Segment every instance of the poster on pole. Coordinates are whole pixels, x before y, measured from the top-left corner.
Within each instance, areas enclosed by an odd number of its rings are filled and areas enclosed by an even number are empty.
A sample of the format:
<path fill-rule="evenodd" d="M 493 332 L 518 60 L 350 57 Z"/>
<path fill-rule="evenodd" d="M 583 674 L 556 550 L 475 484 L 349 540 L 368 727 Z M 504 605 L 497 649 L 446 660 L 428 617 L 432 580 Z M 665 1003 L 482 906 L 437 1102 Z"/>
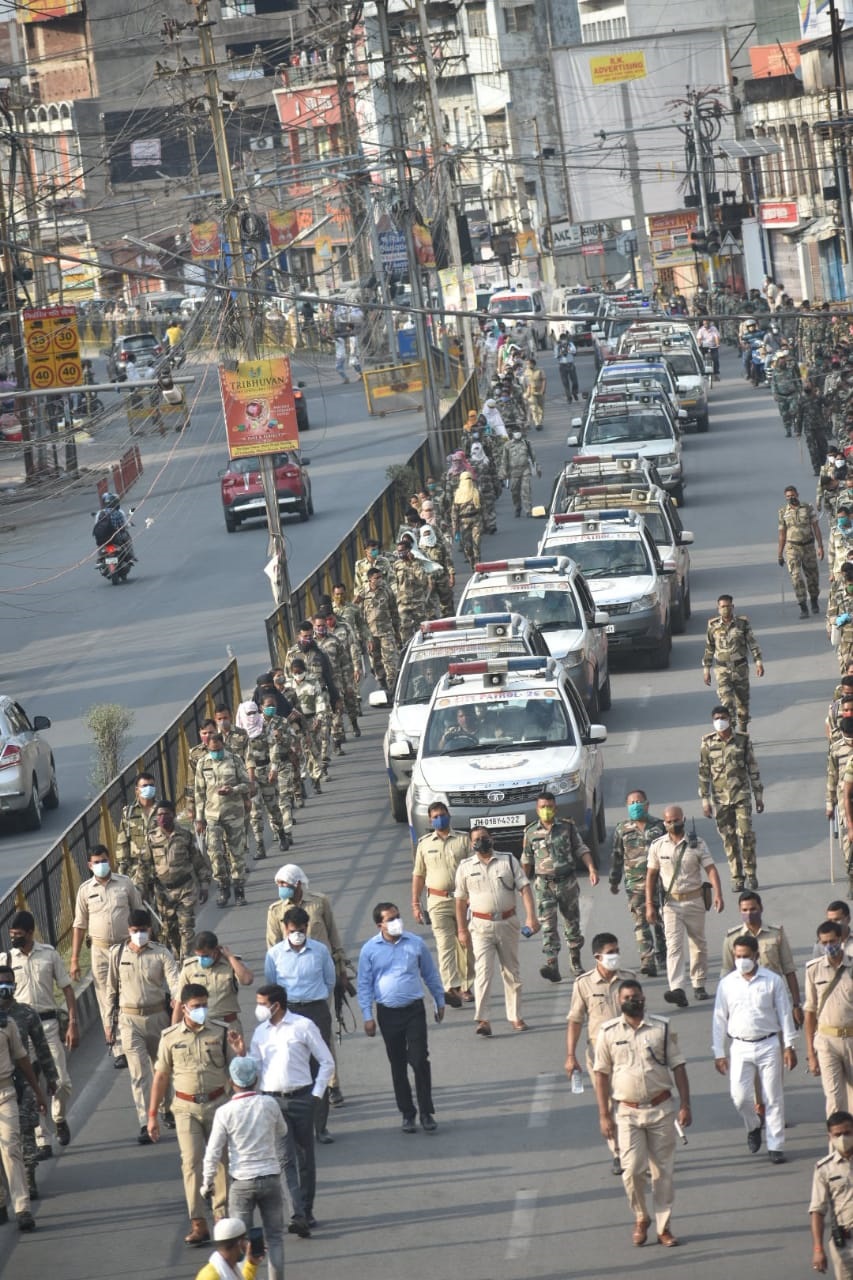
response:
<path fill-rule="evenodd" d="M 194 260 L 199 261 L 215 260 L 219 258 L 221 249 L 221 238 L 219 222 L 213 220 L 201 221 L 190 225 L 189 239 L 191 254 Z"/>
<path fill-rule="evenodd" d="M 238 361 L 236 370 L 219 365 L 220 386 L 230 460 L 298 450 L 299 439 L 290 363 L 286 356 L 267 359 Z"/>
<path fill-rule="evenodd" d="M 82 371 L 76 307 L 54 305 L 34 308 L 25 308 L 22 313 L 27 361 L 31 389 L 37 391 L 56 391 L 79 386 L 82 382 Z"/>

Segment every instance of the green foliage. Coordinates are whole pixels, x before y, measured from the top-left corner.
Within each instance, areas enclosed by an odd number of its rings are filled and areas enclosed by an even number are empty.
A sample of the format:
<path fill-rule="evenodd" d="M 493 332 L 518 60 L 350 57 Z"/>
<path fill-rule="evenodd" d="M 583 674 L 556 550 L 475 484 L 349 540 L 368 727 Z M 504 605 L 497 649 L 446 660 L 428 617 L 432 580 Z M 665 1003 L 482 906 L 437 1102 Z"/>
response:
<path fill-rule="evenodd" d="M 123 769 L 130 742 L 130 730 L 134 720 L 134 713 L 117 703 L 93 704 L 85 713 L 85 722 L 92 736 L 94 752 L 91 780 L 97 791 L 103 790 Z"/>

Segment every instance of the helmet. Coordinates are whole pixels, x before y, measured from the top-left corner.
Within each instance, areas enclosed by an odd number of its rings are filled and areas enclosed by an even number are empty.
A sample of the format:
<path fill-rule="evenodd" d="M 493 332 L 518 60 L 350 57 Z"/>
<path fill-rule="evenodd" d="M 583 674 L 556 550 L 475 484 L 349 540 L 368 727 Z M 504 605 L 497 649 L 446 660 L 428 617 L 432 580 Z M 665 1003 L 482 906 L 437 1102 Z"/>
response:
<path fill-rule="evenodd" d="M 108 509 L 114 509 L 119 507 L 120 503 L 120 499 L 115 493 L 107 492 L 102 497 L 102 505 Z"/>

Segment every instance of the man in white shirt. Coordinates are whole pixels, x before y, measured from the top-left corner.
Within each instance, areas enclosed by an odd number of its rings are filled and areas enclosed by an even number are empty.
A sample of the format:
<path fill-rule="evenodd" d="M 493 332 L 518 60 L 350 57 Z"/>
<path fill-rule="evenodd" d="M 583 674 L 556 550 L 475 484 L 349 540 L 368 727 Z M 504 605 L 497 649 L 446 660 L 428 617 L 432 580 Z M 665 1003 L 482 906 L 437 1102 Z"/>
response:
<path fill-rule="evenodd" d="M 795 1069 L 797 1061 L 794 1045 L 797 1033 L 793 1018 L 791 1001 L 785 982 L 777 973 L 758 965 L 758 940 L 749 933 L 735 940 L 733 947 L 735 971 L 722 978 L 717 988 L 713 1021 L 713 1049 L 716 1070 L 722 1075 L 729 1074 L 732 1100 L 743 1118 L 748 1134 L 748 1150 L 755 1155 L 761 1146 L 761 1124 L 755 1110 L 754 1081 L 757 1072 L 764 1100 L 769 1160 L 774 1164 L 786 1163 L 783 1149 L 785 1123 L 782 1077 L 782 1062 L 790 1071 Z M 728 1060 L 726 1054 L 726 1038 L 730 1040 Z M 780 1044 L 780 1032 L 784 1042 L 784 1053 Z"/>
<path fill-rule="evenodd" d="M 261 1065 L 260 1085 L 262 1092 L 275 1098 L 288 1126 L 283 1162 L 292 1215 L 288 1231 L 304 1237 L 317 1225 L 313 1215 L 316 1180 L 314 1141 L 314 1110 L 325 1091 L 334 1070 L 334 1060 L 315 1025 L 307 1018 L 288 1012 L 287 991 L 277 984 L 267 984 L 257 991 L 255 1014 L 259 1025 L 252 1038 L 249 1054 Z M 230 1032 L 228 1038 L 238 1056 L 246 1056 L 246 1045 L 242 1034 Z M 312 1056 L 319 1065 L 315 1080 L 310 1069 Z"/>
<path fill-rule="evenodd" d="M 254 1058 L 247 1056 L 233 1059 L 228 1070 L 236 1090 L 231 1100 L 216 1111 L 205 1152 L 203 1167 L 203 1195 L 212 1192 L 217 1169 L 227 1150 L 227 1165 L 232 1181 L 229 1189 L 228 1214 L 241 1220 L 251 1229 L 254 1207 L 259 1210 L 267 1248 L 268 1280 L 284 1280 L 284 1243 L 281 1159 L 287 1132 L 287 1127 L 276 1100 L 256 1091 L 260 1067 Z"/>

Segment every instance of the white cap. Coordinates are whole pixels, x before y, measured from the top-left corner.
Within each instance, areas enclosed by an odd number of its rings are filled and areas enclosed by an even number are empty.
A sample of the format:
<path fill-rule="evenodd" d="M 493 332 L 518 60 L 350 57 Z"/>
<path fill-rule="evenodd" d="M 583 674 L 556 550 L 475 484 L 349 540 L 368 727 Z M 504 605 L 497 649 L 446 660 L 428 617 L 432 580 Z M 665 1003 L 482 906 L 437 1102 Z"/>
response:
<path fill-rule="evenodd" d="M 219 1220 L 214 1224 L 213 1238 L 215 1242 L 224 1242 L 235 1241 L 246 1234 L 247 1229 L 243 1220 L 236 1217 L 227 1217 Z"/>
<path fill-rule="evenodd" d="M 276 882 L 283 881 L 290 885 L 301 884 L 304 889 L 308 889 L 308 878 L 300 867 L 295 864 L 286 864 L 277 871 L 275 878 Z"/>

